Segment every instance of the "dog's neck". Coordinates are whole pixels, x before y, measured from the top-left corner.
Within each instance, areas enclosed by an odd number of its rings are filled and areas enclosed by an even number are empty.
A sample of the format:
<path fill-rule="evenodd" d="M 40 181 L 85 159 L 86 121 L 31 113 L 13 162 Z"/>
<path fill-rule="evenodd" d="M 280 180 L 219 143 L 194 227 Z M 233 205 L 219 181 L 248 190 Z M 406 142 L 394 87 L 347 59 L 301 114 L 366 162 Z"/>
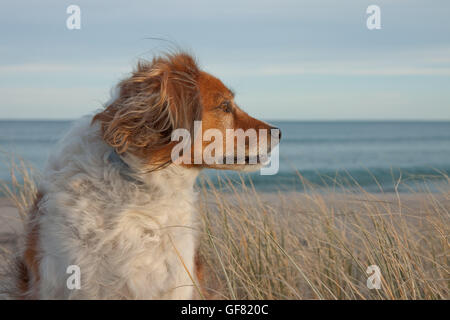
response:
<path fill-rule="evenodd" d="M 139 184 L 157 188 L 164 194 L 178 193 L 187 191 L 188 192 L 192 192 L 196 179 L 200 173 L 200 169 L 194 168 L 186 168 L 182 166 L 174 164 L 170 164 L 161 168 L 155 167 L 143 166 L 141 161 L 136 157 L 129 154 L 118 155 L 114 150 L 109 157 L 109 161 L 120 167 L 120 172 L 127 180 L 134 181 Z"/>

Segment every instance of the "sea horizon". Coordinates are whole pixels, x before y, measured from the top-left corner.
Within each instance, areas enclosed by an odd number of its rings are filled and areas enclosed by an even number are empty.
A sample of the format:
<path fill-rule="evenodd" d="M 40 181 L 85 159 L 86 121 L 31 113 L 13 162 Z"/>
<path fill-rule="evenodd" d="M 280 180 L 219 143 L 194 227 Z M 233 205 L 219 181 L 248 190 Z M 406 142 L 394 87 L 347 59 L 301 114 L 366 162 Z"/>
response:
<path fill-rule="evenodd" d="M 262 176 L 257 172 L 244 175 L 244 181 L 251 181 L 257 189 L 268 192 L 285 191 L 303 191 L 304 187 L 299 178 L 299 174 L 316 186 L 323 187 L 329 186 L 335 188 L 339 185 L 354 186 L 359 185 L 367 191 L 380 192 L 379 184 L 385 192 L 392 192 L 396 181 L 401 177 L 414 185 L 413 189 L 417 190 L 417 184 L 421 185 L 425 182 L 438 183 L 450 172 L 450 121 L 444 120 L 274 120 L 267 120 L 282 129 L 283 136 L 280 146 L 280 167 L 278 173 L 272 176 Z M 3 161 L 12 156 L 23 159 L 40 172 L 44 167 L 46 160 L 52 149 L 68 129 L 74 120 L 68 119 L 61 120 L 51 119 L 17 119 L 11 120 L 0 119 L 0 149 L 3 153 Z M 226 175 L 238 181 L 236 172 L 206 170 L 206 174 L 217 183 L 217 176 Z M 10 173 L 7 160 L 0 163 L 0 180 L 10 181 Z M 407 188 L 399 191 L 409 192 Z"/>

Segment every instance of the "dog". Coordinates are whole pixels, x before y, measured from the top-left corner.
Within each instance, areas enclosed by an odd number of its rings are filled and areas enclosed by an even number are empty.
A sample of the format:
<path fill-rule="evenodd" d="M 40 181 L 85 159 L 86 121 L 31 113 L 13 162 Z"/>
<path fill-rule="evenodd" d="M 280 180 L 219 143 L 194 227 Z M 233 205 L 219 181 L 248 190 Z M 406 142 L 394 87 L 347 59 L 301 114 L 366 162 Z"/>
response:
<path fill-rule="evenodd" d="M 183 129 L 192 132 L 195 121 L 201 121 L 203 132 L 211 128 L 225 133 L 227 129 L 267 129 L 266 140 L 274 139 L 271 125 L 251 117 L 236 105 L 233 92 L 215 77 L 201 70 L 193 57 L 184 51 L 157 56 L 151 61 L 140 61 L 130 76 L 119 83 L 103 109 L 76 122 L 50 156 L 39 185 L 36 200 L 30 212 L 16 280 L 17 298 L 26 299 L 191 299 L 198 298 L 197 288 L 201 287 L 197 255 L 199 226 L 195 205 L 197 195 L 194 189 L 195 180 L 203 168 L 242 170 L 261 168 L 263 162 L 249 163 L 251 149 L 246 145 L 245 163 L 175 163 L 171 155 L 175 144 L 170 138 L 175 129 Z M 207 141 L 202 141 L 201 148 L 207 148 Z M 219 144 L 226 143 L 226 137 Z"/>

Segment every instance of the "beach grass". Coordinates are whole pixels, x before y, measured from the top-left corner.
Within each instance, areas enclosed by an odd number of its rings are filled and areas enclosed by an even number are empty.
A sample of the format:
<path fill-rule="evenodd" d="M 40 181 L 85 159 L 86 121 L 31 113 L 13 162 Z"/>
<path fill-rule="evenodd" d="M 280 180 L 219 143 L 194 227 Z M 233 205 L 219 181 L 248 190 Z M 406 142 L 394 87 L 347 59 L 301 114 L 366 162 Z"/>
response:
<path fill-rule="evenodd" d="M 419 193 L 367 193 L 361 187 L 333 189 L 314 186 L 299 175 L 305 192 L 282 192 L 271 194 L 260 193 L 248 182 L 225 179 L 218 186 L 207 179 L 202 180 L 201 213 L 203 228 L 203 239 L 201 243 L 201 251 L 208 268 L 210 293 L 216 298 L 231 299 L 449 299 L 449 293 L 449 198 L 448 177 L 444 176 L 445 181 L 439 192 L 430 192 L 424 183 L 424 190 Z M 367 268 L 372 265 L 379 266 L 381 284 L 380 289 L 369 289 L 367 285 Z M 398 188 L 402 181 L 397 181 Z"/>
<path fill-rule="evenodd" d="M 449 269 L 449 224 L 450 192 L 448 176 L 442 173 L 440 190 L 431 192 L 424 183 L 421 191 L 385 193 L 370 193 L 359 187 L 324 188 L 313 185 L 298 174 L 298 178 L 304 187 L 302 192 L 275 192 L 271 193 L 256 191 L 250 180 L 219 177 L 215 184 L 207 176 L 202 176 L 199 182 L 199 209 L 201 220 L 200 258 L 205 266 L 204 297 L 218 299 L 448 299 L 450 282 Z M 2 183 L 2 190 L 17 208 L 22 220 L 26 220 L 27 209 L 33 201 L 36 188 L 31 170 L 23 161 L 11 168 L 11 183 Z M 367 268 L 372 265 L 379 266 L 381 284 L 380 289 L 369 289 L 367 285 Z M 401 184 L 400 180 L 394 182 L 396 191 Z"/>

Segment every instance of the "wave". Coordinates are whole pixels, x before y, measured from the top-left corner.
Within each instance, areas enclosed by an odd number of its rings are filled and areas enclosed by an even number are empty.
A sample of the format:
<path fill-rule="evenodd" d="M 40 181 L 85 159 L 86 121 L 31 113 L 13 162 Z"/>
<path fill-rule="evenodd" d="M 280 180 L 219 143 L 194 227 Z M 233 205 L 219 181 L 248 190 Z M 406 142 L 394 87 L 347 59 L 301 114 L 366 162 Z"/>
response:
<path fill-rule="evenodd" d="M 367 191 L 374 192 L 393 192 L 397 183 L 401 182 L 399 186 L 399 191 L 403 192 L 416 191 L 427 184 L 431 191 L 438 191 L 433 184 L 448 183 L 448 176 L 450 173 L 450 166 L 443 168 L 418 167 L 400 168 L 385 168 L 322 170 L 312 170 L 284 171 L 272 176 L 264 176 L 259 174 L 259 172 L 248 174 L 241 174 L 230 171 L 224 172 L 210 171 L 206 173 L 216 187 L 222 187 L 224 179 L 230 179 L 239 185 L 243 180 L 246 185 L 252 185 L 257 189 L 263 191 L 304 191 L 305 189 L 302 179 L 312 185 L 319 188 L 362 188 Z"/>

